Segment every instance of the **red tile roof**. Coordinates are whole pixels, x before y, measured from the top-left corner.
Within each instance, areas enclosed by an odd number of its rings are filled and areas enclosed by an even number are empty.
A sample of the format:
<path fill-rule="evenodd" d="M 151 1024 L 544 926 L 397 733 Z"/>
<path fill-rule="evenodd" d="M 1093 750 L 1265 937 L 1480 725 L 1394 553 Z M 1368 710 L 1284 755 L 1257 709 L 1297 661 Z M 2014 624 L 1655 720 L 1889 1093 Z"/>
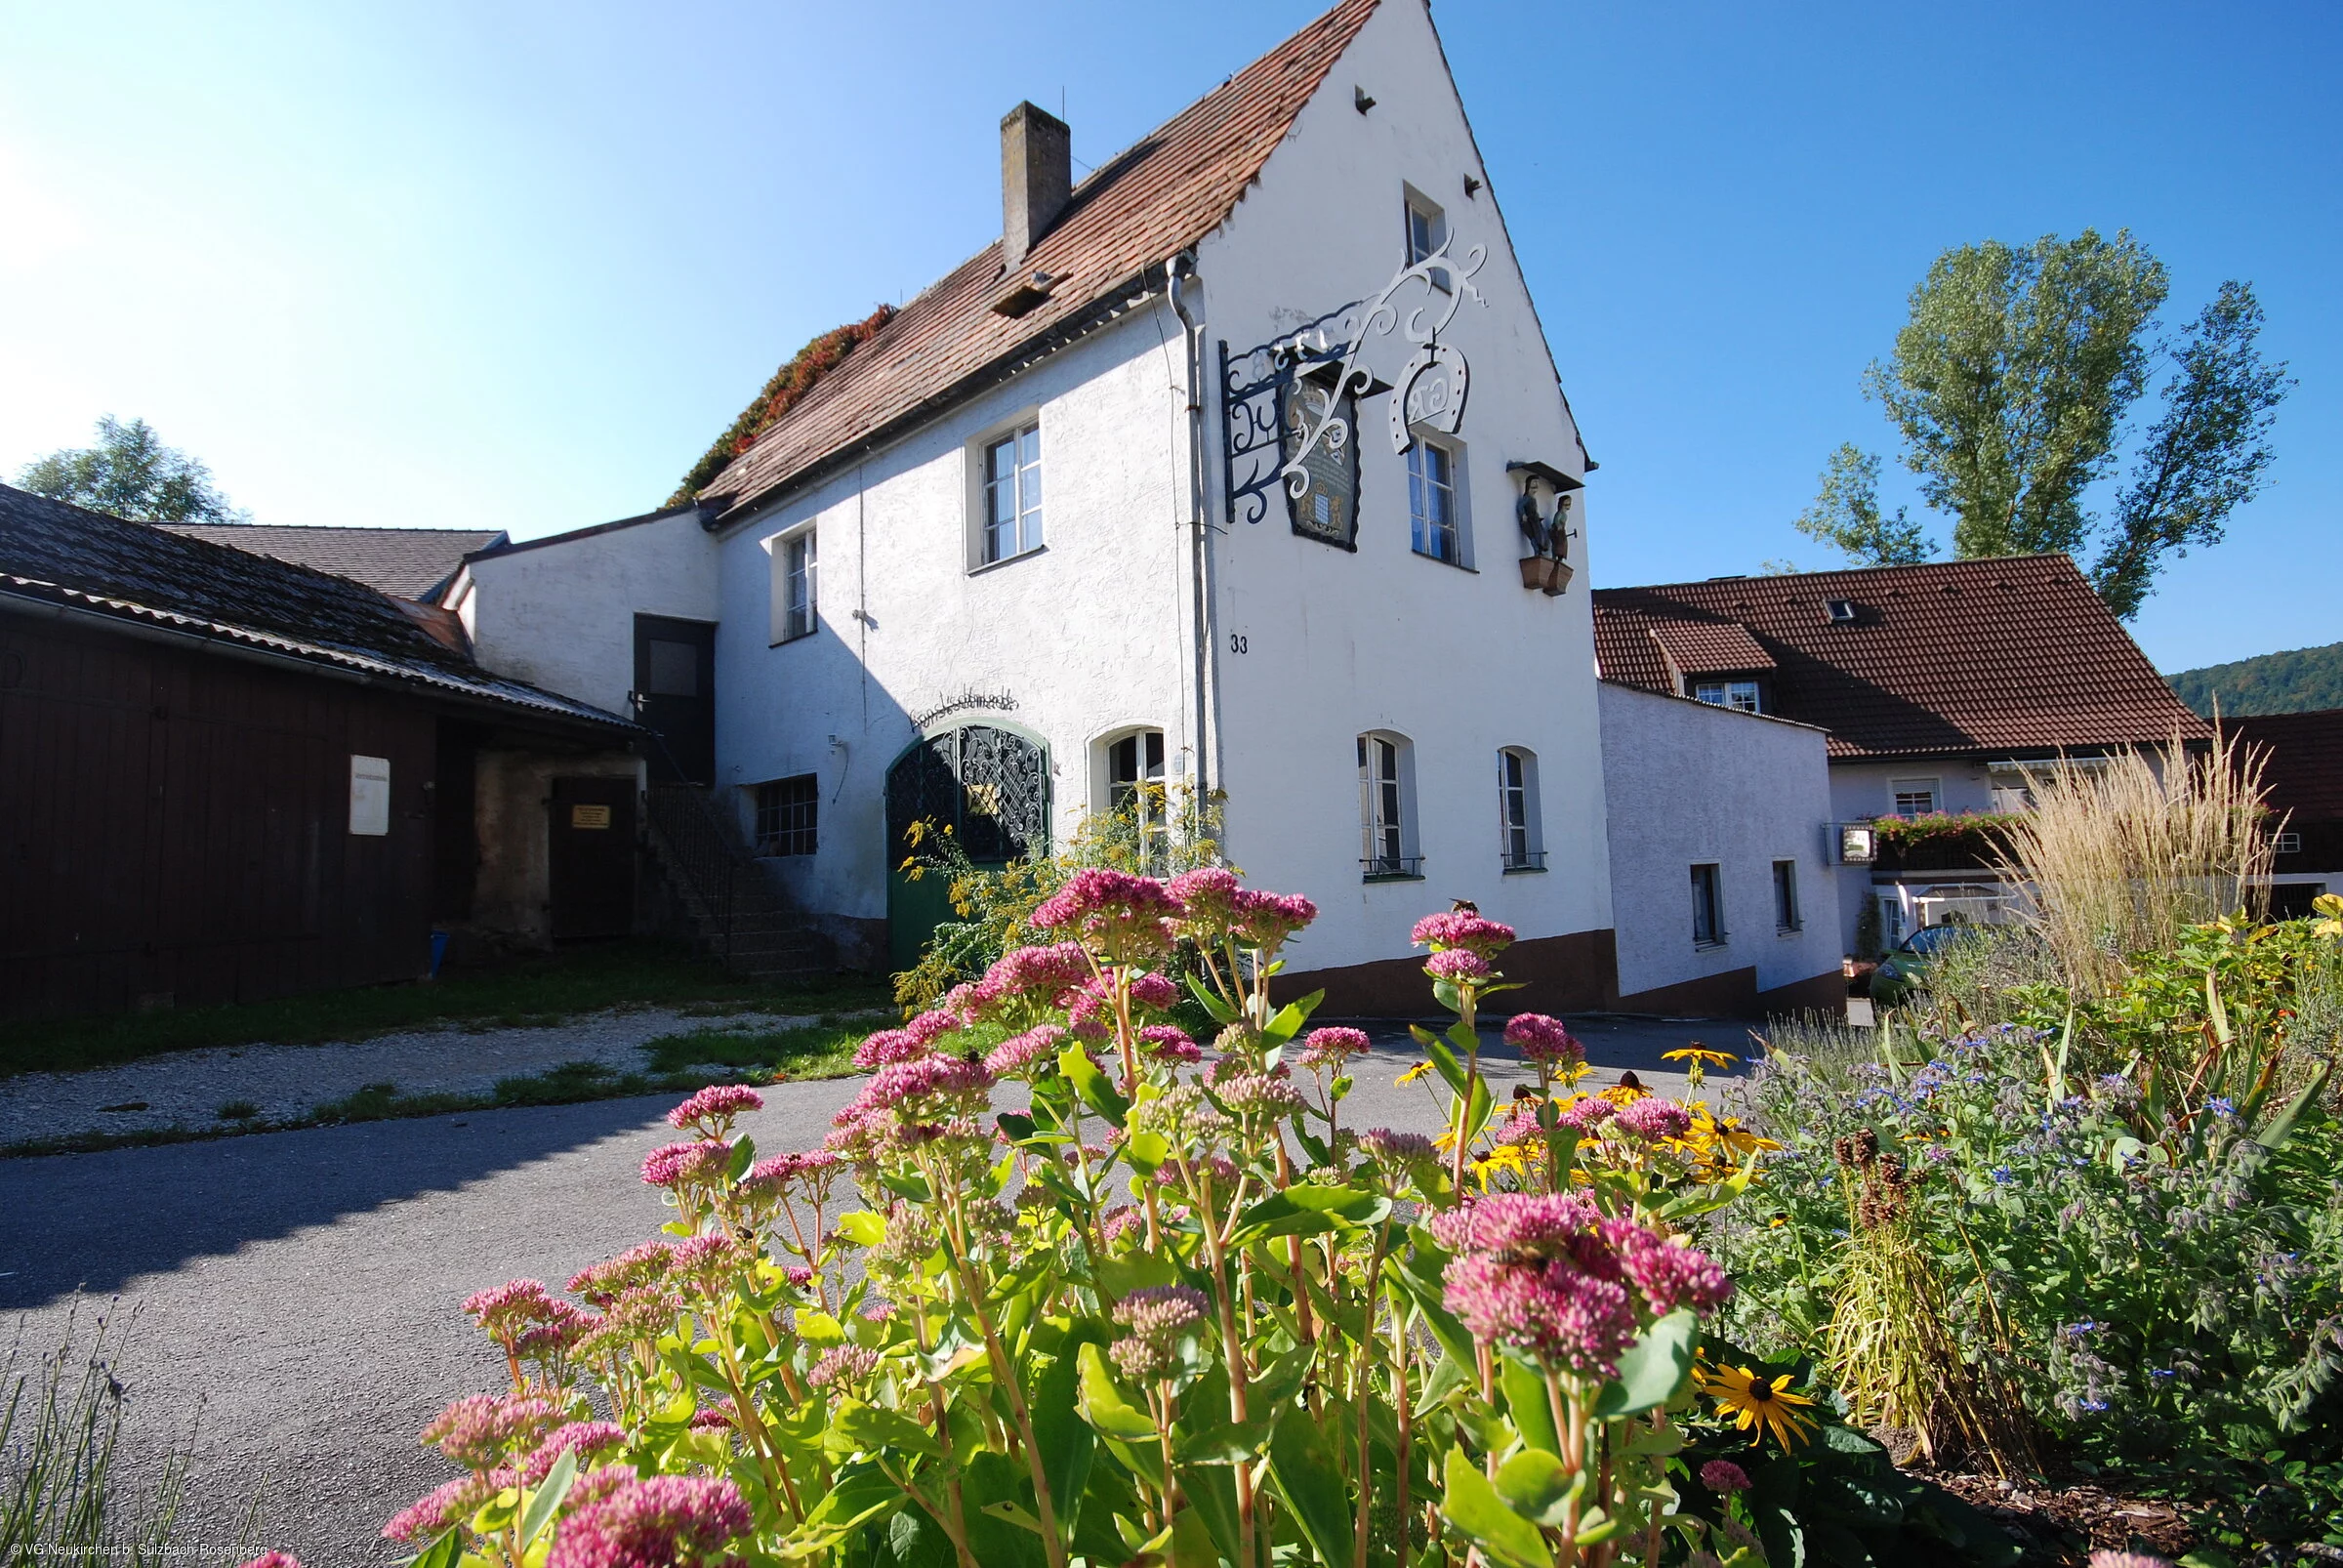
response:
<path fill-rule="evenodd" d="M 2262 780 L 2267 801 L 2274 810 L 2291 813 L 2291 825 L 2298 828 L 2310 823 L 2343 821 L 2343 709 L 2303 713 L 2227 718 L 2221 722 L 2224 730 L 2266 752 Z"/>
<path fill-rule="evenodd" d="M 955 400 L 968 384 L 1000 371 L 1136 294 L 1171 258 L 1214 230 L 1239 201 L 1331 67 L 1380 1 L 1345 0 L 1091 175 L 1076 187 L 1069 207 L 1025 257 L 1019 271 L 1048 272 L 1053 280 L 1044 302 L 1019 316 L 992 309 L 1006 290 L 998 239 L 905 306 L 706 486 L 707 495 L 726 497 L 725 521 L 820 473 L 825 461 L 866 441 L 875 443 Z"/>
<path fill-rule="evenodd" d="M 1776 661 L 1741 625 L 1679 621 L 1654 622 L 1647 633 L 1657 642 L 1678 675 L 1743 673 L 1774 668 Z"/>
<path fill-rule="evenodd" d="M 1595 648 L 1602 678 L 1657 691 L 1672 689 L 1657 636 L 1706 646 L 1740 631 L 1772 657 L 1768 711 L 1827 728 L 1833 759 L 2032 753 L 2209 737 L 2209 726 L 2182 704 L 2067 557 L 2048 555 L 1870 569 L 1740 578 L 1594 592 Z M 1833 599 L 1852 603 L 1853 620 L 1833 623 L 1827 606 Z"/>

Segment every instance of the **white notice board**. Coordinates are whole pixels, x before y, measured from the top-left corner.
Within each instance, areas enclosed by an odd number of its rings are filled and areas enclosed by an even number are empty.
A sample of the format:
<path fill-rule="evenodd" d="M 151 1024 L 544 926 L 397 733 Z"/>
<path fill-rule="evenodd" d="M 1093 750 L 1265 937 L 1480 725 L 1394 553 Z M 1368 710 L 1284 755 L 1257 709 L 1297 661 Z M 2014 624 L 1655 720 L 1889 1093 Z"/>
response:
<path fill-rule="evenodd" d="M 365 836 L 386 836 L 389 830 L 390 808 L 390 763 L 388 759 L 353 754 L 350 758 L 349 834 Z"/>

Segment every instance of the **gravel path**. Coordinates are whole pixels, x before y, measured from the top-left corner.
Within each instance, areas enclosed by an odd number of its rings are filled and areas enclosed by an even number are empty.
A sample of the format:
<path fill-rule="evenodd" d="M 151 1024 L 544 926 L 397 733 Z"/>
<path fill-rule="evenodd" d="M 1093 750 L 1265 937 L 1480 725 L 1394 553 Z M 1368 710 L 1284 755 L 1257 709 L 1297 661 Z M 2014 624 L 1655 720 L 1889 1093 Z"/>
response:
<path fill-rule="evenodd" d="M 239 1523 L 257 1491 L 267 1540 L 314 1565 L 383 1564 L 398 1554 L 376 1535 L 384 1519 L 451 1473 L 414 1435 L 450 1398 L 498 1385 L 502 1365 L 458 1308 L 467 1293 L 521 1275 L 558 1284 L 577 1268 L 651 1236 L 666 1214 L 637 1174 L 643 1153 L 673 1136 L 661 1118 L 675 1095 L 321 1128 L 95 1154 L 0 1161 L 0 1313 L 18 1314 L 21 1342 L 34 1354 L 57 1346 L 76 1306 L 86 1316 L 115 1295 L 140 1308 L 136 1339 L 122 1361 L 133 1412 L 125 1442 L 135 1479 L 199 1422 L 178 1561 L 234 1565 Z M 1573 1019 L 1609 1084 L 1627 1066 L 1659 1093 L 1681 1092 L 1682 1079 L 1660 1069 L 1659 1052 L 1701 1037 L 1731 1050 L 1740 1028 Z M 1402 1031 L 1378 1030 L 1377 1060 L 1360 1067 L 1344 1122 L 1431 1130 L 1436 1101 L 1421 1086 L 1392 1083 L 1417 1052 Z M 857 1081 L 775 1085 L 744 1126 L 767 1151 L 813 1146 Z M 587 1041 L 568 1029 L 542 1032 L 545 1063 L 584 1055 Z M 1505 1098 L 1516 1069 L 1492 1060 L 1493 1087 Z M 439 1045 L 471 1047 L 491 1037 L 459 1035 Z M 621 1020 L 654 1034 L 646 1012 Z"/>
<path fill-rule="evenodd" d="M 174 1052 L 88 1071 L 27 1073 L 0 1080 L 0 1146 L 35 1137 L 219 1127 L 221 1106 L 242 1100 L 267 1121 L 296 1119 L 369 1085 L 390 1082 L 402 1093 L 487 1093 L 503 1078 L 536 1074 L 566 1063 L 592 1060 L 623 1073 L 643 1068 L 642 1046 L 659 1036 L 711 1029 L 766 1031 L 817 1023 L 817 1016 L 748 1013 L 694 1016 L 671 1008 L 590 1012 L 548 1026 L 473 1029 L 457 1025 L 344 1043 L 288 1046 L 264 1044 Z"/>

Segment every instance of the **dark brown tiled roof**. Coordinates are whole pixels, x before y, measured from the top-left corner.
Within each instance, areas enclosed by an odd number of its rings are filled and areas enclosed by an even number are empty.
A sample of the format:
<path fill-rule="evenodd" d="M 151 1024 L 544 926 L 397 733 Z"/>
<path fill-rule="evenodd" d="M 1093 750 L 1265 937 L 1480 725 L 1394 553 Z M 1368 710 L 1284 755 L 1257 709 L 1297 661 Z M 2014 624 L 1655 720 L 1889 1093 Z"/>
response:
<path fill-rule="evenodd" d="M 194 524 L 162 524 L 172 532 L 349 578 L 405 599 L 428 600 L 445 586 L 468 553 L 485 549 L 508 538 L 503 530 L 368 527 Z"/>
<path fill-rule="evenodd" d="M 2266 752 L 2262 780 L 2268 805 L 2275 810 L 2290 813 L 2293 827 L 2318 822 L 2343 822 L 2343 709 L 2303 713 L 2241 717 L 2221 721 L 2224 730 Z"/>
<path fill-rule="evenodd" d="M 1832 758 L 2001 754 L 2013 756 L 2209 736 L 2209 727 L 2180 702 L 2068 557 L 2051 555 L 1601 590 L 1593 595 L 1596 650 L 1602 678 L 1662 692 L 1670 686 L 1655 630 L 1671 639 L 1749 637 L 1771 656 L 1769 711 L 1828 728 Z M 1836 598 L 1853 603 L 1853 621 L 1834 624 L 1825 606 Z"/>
<path fill-rule="evenodd" d="M 445 614 L 407 602 L 355 581 L 144 523 L 114 517 L 0 485 L 0 598 L 42 603 L 426 687 L 440 694 L 491 701 L 564 719 L 634 730 L 632 722 L 583 703 L 483 671 L 444 639 Z"/>
<path fill-rule="evenodd" d="M 1217 227 L 1238 202 L 1333 64 L 1376 9 L 1379 0 L 1346 0 L 1102 167 L 1076 187 L 1069 207 L 1026 256 L 1019 270 L 1047 272 L 1053 278 L 1047 300 L 1022 315 L 1004 315 L 992 308 L 1007 288 L 998 239 L 904 307 L 705 487 L 708 495 L 727 497 L 729 518 L 813 474 L 826 458 L 949 402 L 966 383 L 989 374 L 1131 293 L 1151 271 Z"/>
<path fill-rule="evenodd" d="M 1647 632 L 1681 675 L 1751 672 L 1774 668 L 1776 660 L 1738 623 L 1721 624 L 1680 621 L 1654 622 Z"/>

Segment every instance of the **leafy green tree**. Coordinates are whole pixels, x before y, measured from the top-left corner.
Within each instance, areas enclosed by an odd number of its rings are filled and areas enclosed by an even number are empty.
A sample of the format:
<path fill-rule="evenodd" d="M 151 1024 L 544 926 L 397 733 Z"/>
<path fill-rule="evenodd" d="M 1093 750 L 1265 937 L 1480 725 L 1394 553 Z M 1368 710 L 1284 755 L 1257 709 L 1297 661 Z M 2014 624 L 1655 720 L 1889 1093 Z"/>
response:
<path fill-rule="evenodd" d="M 97 444 L 87 449 L 60 449 L 23 468 L 19 482 L 27 491 L 127 519 L 160 523 L 175 522 L 244 523 L 250 516 L 230 505 L 214 483 L 207 465 L 163 443 L 143 418 L 123 423 L 106 414 L 97 422 Z"/>
<path fill-rule="evenodd" d="M 2264 317 L 2248 284 L 2229 280 L 2174 343 L 2157 325 L 2170 286 L 2164 266 L 2125 229 L 2109 239 L 2088 228 L 2072 240 L 2049 235 L 2016 248 L 1994 240 L 1945 251 L 1911 296 L 1911 312 L 1888 358 L 1869 366 L 1863 386 L 1896 427 L 1927 506 L 1951 517 L 1953 553 L 1963 558 L 2036 552 L 2088 553 L 2095 587 L 2119 616 L 2135 615 L 2169 555 L 2219 542 L 2228 515 L 2259 492 L 2272 455 L 2269 438 L 2277 407 L 2290 386 L 2283 364 L 2265 362 L 2256 344 Z M 1876 498 L 1877 461 L 1847 445 L 1832 457 L 1817 500 L 1797 525 L 1868 565 L 1925 557 L 1921 524 L 1881 518 Z M 2105 517 L 2086 507 L 2086 492 L 2113 474 L 2126 442 L 2126 418 L 2163 366 L 2171 371 L 2158 395 L 2160 411 L 2136 442 L 2134 468 Z"/>
<path fill-rule="evenodd" d="M 1858 564 L 1868 566 L 1911 564 L 1928 558 L 1936 551 L 1921 522 L 1910 520 L 1902 507 L 1891 520 L 1882 516 L 1876 493 L 1880 459 L 1847 442 L 1833 453 L 1821 478 L 1821 487 L 1816 502 L 1793 522 L 1802 533 L 1841 550 Z"/>

